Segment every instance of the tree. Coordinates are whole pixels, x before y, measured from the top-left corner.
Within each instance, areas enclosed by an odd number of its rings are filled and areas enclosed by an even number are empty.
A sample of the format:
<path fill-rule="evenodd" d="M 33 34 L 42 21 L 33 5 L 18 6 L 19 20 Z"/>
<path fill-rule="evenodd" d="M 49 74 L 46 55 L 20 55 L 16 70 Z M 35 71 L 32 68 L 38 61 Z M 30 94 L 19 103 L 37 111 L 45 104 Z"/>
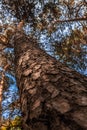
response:
<path fill-rule="evenodd" d="M 23 116 L 23 128 L 26 130 L 30 129 L 33 130 L 41 130 L 39 129 L 47 130 L 51 129 L 52 130 L 64 129 L 69 130 L 73 129 L 74 130 L 82 129 L 86 130 L 87 128 L 87 98 L 87 87 L 86 89 L 87 81 L 87 77 L 83 76 L 71 69 L 70 69 L 63 64 L 57 61 L 52 57 L 47 54 L 41 49 L 39 47 L 37 43 L 34 39 L 26 37 L 26 36 L 23 32 L 17 31 L 14 38 L 15 58 L 15 63 L 16 75 L 20 96 L 21 108 Z"/>
<path fill-rule="evenodd" d="M 40 130 L 41 128 L 44 130 L 50 130 L 48 129 L 55 130 L 62 129 L 62 130 L 66 129 L 67 130 L 76 130 L 80 129 L 85 130 L 87 129 L 87 96 L 87 91 L 86 87 L 87 79 L 86 77 L 81 75 L 73 70 L 68 68 L 67 66 L 59 62 L 54 58 L 48 55 L 44 50 L 40 49 L 39 45 L 35 39 L 31 37 L 28 37 L 23 31 L 19 24 L 15 33 L 16 34 L 12 33 L 10 37 L 12 36 L 12 39 L 14 43 L 15 57 L 15 67 L 17 82 L 19 90 L 20 95 L 21 109 L 23 118 L 22 120 L 23 124 L 22 127 L 26 130 Z M 42 31 L 42 30 L 47 29 L 49 35 L 50 34 L 51 34 L 54 29 L 55 31 L 55 27 L 56 23 L 60 23 L 76 21 L 82 21 L 82 22 L 86 20 L 86 16 L 84 17 L 80 17 L 80 12 L 79 14 L 80 9 L 79 7 L 82 7 L 86 5 L 85 1 L 78 4 L 78 7 L 77 5 L 78 8 L 74 7 L 74 1 L 69 2 L 65 1 L 65 3 L 63 0 L 63 5 L 67 8 L 66 12 L 67 16 L 65 17 L 69 19 L 62 20 L 58 18 L 61 16 L 61 13 L 57 7 L 55 11 L 55 4 L 49 3 L 45 5 L 44 6 L 43 13 L 40 14 L 40 17 L 45 20 L 45 23 L 42 19 L 39 23 L 35 21 L 39 21 L 33 15 L 29 15 L 32 16 L 33 25 L 34 29 Z M 27 12 L 31 12 L 29 13 L 32 14 L 31 10 L 25 10 L 25 7 L 27 7 L 27 4 L 24 5 L 26 6 L 22 6 L 23 2 L 23 1 L 18 2 L 19 6 L 16 6 L 18 4 L 13 2 L 11 4 L 9 0 L 7 0 L 7 4 L 9 4 L 12 10 L 14 7 L 14 12 L 15 16 L 19 19 L 24 19 L 26 23 L 29 19 L 30 19 L 27 14 L 27 18 L 24 17 Z M 49 23 L 51 18 L 52 19 L 54 20 L 51 20 L 52 24 L 48 27 L 48 21 Z M 20 8 L 22 7 L 23 13 L 20 13 Z M 54 14 L 50 17 L 49 12 Z M 31 7 L 32 8 L 34 7 L 33 3 Z M 58 16 L 56 20 L 55 21 L 56 15 Z M 84 10 L 84 15 L 86 15 L 85 11 Z M 73 15 L 76 14 L 75 16 Z"/>
<path fill-rule="evenodd" d="M 2 70 L 1 77 L 2 75 L 0 83 L 0 125 L 1 127 L 2 119 L 2 105 L 3 95 L 3 91 L 5 84 L 5 71 L 6 71 L 8 67 L 8 63 L 4 68 L 4 70 Z"/>

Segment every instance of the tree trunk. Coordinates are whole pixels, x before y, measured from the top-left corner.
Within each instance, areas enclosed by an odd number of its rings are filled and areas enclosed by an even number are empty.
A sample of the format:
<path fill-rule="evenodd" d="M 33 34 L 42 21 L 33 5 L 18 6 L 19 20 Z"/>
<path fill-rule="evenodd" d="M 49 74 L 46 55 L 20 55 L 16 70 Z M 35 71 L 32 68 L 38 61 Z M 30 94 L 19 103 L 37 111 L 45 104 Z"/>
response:
<path fill-rule="evenodd" d="M 3 120 L 2 117 L 2 106 L 3 94 L 4 81 L 5 77 L 5 68 L 4 68 L 1 74 L 0 89 L 0 128 L 2 125 Z"/>
<path fill-rule="evenodd" d="M 1 81 L 0 82 L 0 128 L 2 124 L 2 99 L 3 91 L 3 87 Z"/>
<path fill-rule="evenodd" d="M 28 38 L 24 33 L 19 31 L 15 33 L 14 39 L 15 59 L 15 65 L 17 82 L 20 94 L 21 108 L 23 119 L 23 126 L 24 130 L 87 130 L 87 78 L 78 73 L 59 62 L 54 58 L 45 53 L 45 51 L 39 48 L 39 46 L 35 40 L 31 38 Z"/>

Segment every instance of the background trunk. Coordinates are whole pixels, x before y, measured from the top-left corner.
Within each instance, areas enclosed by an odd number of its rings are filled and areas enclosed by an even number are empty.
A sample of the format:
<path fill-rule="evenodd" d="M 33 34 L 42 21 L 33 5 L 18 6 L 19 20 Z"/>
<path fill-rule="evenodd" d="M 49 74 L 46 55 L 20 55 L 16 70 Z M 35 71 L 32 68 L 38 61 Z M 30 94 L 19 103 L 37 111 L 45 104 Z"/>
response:
<path fill-rule="evenodd" d="M 15 56 L 15 60 L 16 74 L 17 82 L 20 94 L 21 108 L 23 116 L 23 126 L 24 130 L 61 130 L 87 130 L 87 82 L 87 78 L 78 73 L 71 69 L 70 69 L 63 64 L 59 62 L 54 58 L 45 53 L 46 52 L 39 48 L 39 46 L 35 40 L 31 38 L 29 38 L 24 34 L 21 32 L 17 32 L 15 35 L 14 40 Z"/>
<path fill-rule="evenodd" d="M 0 84 L 0 128 L 2 124 L 2 100 L 3 88 L 2 84 Z"/>
<path fill-rule="evenodd" d="M 2 109 L 2 105 L 3 97 L 3 93 L 4 81 L 5 76 L 4 71 L 2 71 L 0 84 L 0 128 L 2 125 L 3 119 L 2 116 L 2 112 L 3 114 Z"/>

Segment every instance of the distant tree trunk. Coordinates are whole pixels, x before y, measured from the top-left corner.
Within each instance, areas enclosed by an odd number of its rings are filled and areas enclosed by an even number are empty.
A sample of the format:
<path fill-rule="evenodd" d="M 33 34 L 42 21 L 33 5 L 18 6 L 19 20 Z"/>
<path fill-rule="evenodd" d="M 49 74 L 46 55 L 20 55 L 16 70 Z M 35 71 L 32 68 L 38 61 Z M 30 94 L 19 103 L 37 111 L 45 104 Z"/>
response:
<path fill-rule="evenodd" d="M 23 119 L 23 129 L 26 130 L 87 130 L 87 78 L 78 73 L 59 62 L 54 58 L 45 53 L 45 51 L 39 48 L 39 46 L 34 39 L 30 38 L 29 38 L 23 33 L 19 31 L 15 34 L 14 39 L 15 59 L 15 65 L 17 82 L 19 90 L 20 95 L 21 107 Z"/>
<path fill-rule="evenodd" d="M 2 84 L 0 82 L 0 128 L 2 124 L 2 100 L 3 88 Z"/>
<path fill-rule="evenodd" d="M 2 125 L 2 104 L 3 96 L 3 92 L 4 80 L 5 74 L 4 76 L 4 71 L 2 71 L 0 83 L 0 128 Z"/>
<path fill-rule="evenodd" d="M 2 110 L 3 110 L 2 106 L 3 96 L 3 92 L 5 79 L 5 73 L 9 66 L 8 64 L 6 65 L 5 65 L 3 69 L 1 74 L 0 87 L 0 128 L 2 125 L 3 120 L 2 113 L 3 113 Z"/>

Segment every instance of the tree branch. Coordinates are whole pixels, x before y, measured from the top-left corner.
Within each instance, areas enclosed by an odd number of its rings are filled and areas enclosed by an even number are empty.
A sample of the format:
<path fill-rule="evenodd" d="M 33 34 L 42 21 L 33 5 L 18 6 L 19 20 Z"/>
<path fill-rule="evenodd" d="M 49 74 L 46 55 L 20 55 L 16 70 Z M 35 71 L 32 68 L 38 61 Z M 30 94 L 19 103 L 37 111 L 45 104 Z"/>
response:
<path fill-rule="evenodd" d="M 82 17 L 82 18 L 69 19 L 63 20 L 58 20 L 53 23 L 59 23 L 70 22 L 83 21 L 87 21 L 87 18 Z"/>

